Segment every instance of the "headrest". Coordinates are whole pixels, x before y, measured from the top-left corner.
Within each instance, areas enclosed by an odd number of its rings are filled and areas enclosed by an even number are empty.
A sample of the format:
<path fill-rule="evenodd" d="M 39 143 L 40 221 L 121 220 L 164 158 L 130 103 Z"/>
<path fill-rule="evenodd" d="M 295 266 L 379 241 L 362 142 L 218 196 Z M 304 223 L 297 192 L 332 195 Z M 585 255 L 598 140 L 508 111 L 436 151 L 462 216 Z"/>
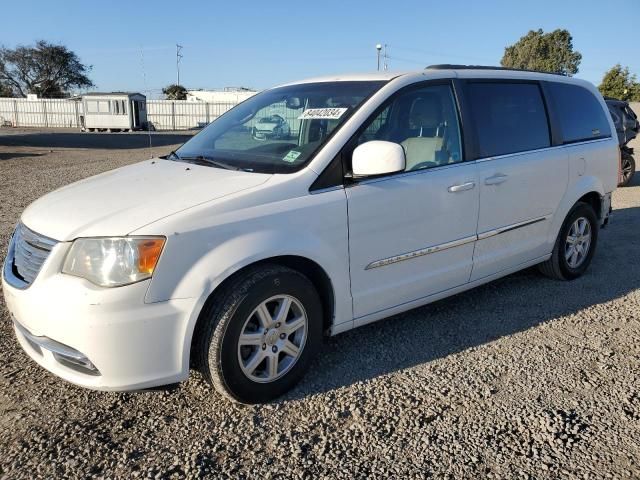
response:
<path fill-rule="evenodd" d="M 415 100 L 411 108 L 409 119 L 412 128 L 437 128 L 442 122 L 442 104 L 439 96 L 435 95 L 423 95 L 423 96 Z"/>

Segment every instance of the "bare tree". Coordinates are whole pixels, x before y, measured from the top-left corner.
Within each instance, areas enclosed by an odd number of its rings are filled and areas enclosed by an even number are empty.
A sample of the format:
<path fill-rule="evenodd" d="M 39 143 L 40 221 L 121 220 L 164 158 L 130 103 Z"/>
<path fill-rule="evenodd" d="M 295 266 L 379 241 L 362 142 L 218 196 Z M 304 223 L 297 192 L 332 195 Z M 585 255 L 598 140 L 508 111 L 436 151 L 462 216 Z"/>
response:
<path fill-rule="evenodd" d="M 18 96 L 25 97 L 29 93 L 35 93 L 42 97 L 54 98 L 66 96 L 71 88 L 92 87 L 93 83 L 87 75 L 92 68 L 81 63 L 77 55 L 66 47 L 62 45 L 56 45 L 42 40 L 37 42 L 34 46 L 19 46 L 14 49 L 0 48 L 0 82 L 7 86 Z"/>

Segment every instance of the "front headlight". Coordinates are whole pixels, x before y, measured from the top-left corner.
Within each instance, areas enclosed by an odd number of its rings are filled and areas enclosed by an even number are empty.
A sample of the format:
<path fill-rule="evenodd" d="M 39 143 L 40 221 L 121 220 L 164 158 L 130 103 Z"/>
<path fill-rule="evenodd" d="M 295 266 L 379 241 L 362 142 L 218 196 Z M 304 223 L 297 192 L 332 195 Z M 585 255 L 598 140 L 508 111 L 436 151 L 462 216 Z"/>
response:
<path fill-rule="evenodd" d="M 74 241 L 64 261 L 62 272 L 84 278 L 99 286 L 108 287 L 117 287 L 137 282 L 151 277 L 158 261 L 165 242 L 165 238 L 159 237 L 123 237 L 121 238 L 81 238 Z"/>

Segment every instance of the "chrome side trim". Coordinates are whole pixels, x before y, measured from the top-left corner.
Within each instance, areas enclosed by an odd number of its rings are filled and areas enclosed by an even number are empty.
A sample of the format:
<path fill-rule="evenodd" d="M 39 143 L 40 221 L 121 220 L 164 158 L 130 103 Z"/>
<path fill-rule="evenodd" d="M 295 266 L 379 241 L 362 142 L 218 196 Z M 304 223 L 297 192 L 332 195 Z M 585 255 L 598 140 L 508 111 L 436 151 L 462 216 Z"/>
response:
<path fill-rule="evenodd" d="M 544 221 L 550 217 L 550 215 L 545 216 L 509 225 L 481 233 L 481 234 L 471 236 L 429 247 L 386 258 L 372 262 L 365 267 L 365 270 L 376 268 L 434 253 L 459 246 L 479 240 L 485 239 L 493 236 Z"/>
<path fill-rule="evenodd" d="M 476 235 L 475 235 L 425 248 L 375 261 L 366 266 L 365 270 L 376 268 L 422 256 L 441 251 L 459 246 L 476 241 Z"/>
<path fill-rule="evenodd" d="M 520 228 L 544 221 L 550 217 L 549 215 L 541 217 L 525 221 L 520 222 L 480 233 L 477 236 L 479 241 L 496 235 Z"/>

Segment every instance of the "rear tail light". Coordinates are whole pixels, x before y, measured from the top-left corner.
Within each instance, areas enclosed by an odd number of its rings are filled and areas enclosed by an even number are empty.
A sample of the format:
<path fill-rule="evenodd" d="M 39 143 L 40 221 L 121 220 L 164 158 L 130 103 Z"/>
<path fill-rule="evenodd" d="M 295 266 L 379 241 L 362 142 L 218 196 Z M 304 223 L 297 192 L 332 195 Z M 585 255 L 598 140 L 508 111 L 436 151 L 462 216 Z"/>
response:
<path fill-rule="evenodd" d="M 622 165 L 621 167 L 622 159 L 622 155 L 620 147 L 618 150 L 618 183 L 619 185 L 622 181 Z"/>

